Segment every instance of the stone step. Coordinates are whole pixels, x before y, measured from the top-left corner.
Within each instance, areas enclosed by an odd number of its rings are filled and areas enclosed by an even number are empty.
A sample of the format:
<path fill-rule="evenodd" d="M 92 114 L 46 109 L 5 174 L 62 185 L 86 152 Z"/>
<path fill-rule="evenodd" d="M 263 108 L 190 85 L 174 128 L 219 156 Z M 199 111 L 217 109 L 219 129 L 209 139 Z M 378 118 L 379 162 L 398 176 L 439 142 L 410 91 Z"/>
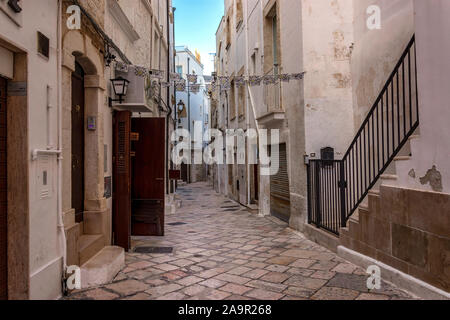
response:
<path fill-rule="evenodd" d="M 380 176 L 380 179 L 384 180 L 388 180 L 392 181 L 393 180 L 397 180 L 398 178 L 398 176 L 393 174 L 384 174 Z"/>
<path fill-rule="evenodd" d="M 394 161 L 408 161 L 413 157 L 409 156 L 398 156 L 394 158 Z"/>
<path fill-rule="evenodd" d="M 74 223 L 74 224 L 66 226 L 65 227 L 66 242 L 67 254 L 67 265 L 72 266 L 70 265 L 75 265 L 79 266 L 80 265 L 79 260 L 79 244 L 80 230 L 79 225 L 78 223 Z"/>
<path fill-rule="evenodd" d="M 82 265 L 94 256 L 104 247 L 105 243 L 103 235 L 81 235 L 79 239 L 79 255 L 80 265 Z"/>
<path fill-rule="evenodd" d="M 98 286 L 110 283 L 125 265 L 125 254 L 124 249 L 116 246 L 107 246 L 102 249 L 88 261 L 81 266 L 81 283 L 82 289 Z"/>

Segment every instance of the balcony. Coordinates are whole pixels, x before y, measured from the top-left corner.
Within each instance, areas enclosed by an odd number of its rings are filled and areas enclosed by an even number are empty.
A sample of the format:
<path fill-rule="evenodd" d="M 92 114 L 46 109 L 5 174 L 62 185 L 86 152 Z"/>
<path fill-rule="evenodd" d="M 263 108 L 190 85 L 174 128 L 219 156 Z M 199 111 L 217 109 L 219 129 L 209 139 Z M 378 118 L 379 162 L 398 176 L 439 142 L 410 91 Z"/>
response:
<path fill-rule="evenodd" d="M 274 127 L 280 127 L 285 119 L 285 111 L 282 104 L 281 91 L 281 82 L 277 82 L 276 84 L 272 84 L 264 85 L 264 103 L 266 107 L 266 112 L 256 120 L 263 126 L 267 128 Z M 279 74 L 273 69 L 266 73 L 266 75 L 275 74 Z"/>

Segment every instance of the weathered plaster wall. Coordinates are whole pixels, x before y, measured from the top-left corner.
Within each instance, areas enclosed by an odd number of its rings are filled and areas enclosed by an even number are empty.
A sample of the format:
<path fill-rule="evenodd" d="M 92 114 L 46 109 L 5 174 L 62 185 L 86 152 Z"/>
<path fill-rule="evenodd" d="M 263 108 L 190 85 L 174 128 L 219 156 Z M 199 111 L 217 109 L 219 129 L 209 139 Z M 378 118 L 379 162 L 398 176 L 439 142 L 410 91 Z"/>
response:
<path fill-rule="evenodd" d="M 354 109 L 355 129 L 358 129 L 382 89 L 414 32 L 413 0 L 358 0 L 353 2 L 354 4 L 353 12 L 354 26 L 354 46 L 351 55 L 351 66 L 353 86 L 353 101 Z M 369 30 L 367 26 L 367 21 L 369 17 L 366 11 L 370 5 L 376 5 L 380 7 L 381 11 L 381 30 Z"/>
<path fill-rule="evenodd" d="M 14 143 L 21 150 L 20 155 L 11 166 L 12 173 L 15 166 L 19 166 L 23 158 L 29 169 L 21 168 L 22 172 L 13 174 L 10 178 L 20 177 L 28 181 L 10 179 L 16 186 L 7 186 L 12 201 L 18 196 L 13 192 L 21 192 L 26 197 L 20 201 L 27 203 L 21 208 L 24 218 L 14 217 L 14 223 L 19 223 L 30 230 L 21 230 L 19 225 L 10 225 L 14 231 L 29 242 L 26 246 L 20 245 L 20 241 L 11 244 L 9 249 L 16 251 L 17 255 L 27 256 L 27 258 L 14 260 L 18 270 L 10 269 L 15 278 L 10 282 L 11 298 L 20 299 L 28 298 L 35 299 L 57 298 L 60 294 L 61 264 L 62 251 L 58 246 L 57 211 L 57 162 L 55 156 L 41 157 L 36 161 L 31 161 L 31 151 L 35 149 L 47 149 L 47 126 L 49 121 L 51 126 L 50 133 L 56 148 L 57 136 L 57 115 L 55 107 L 47 121 L 47 103 L 57 106 L 57 33 L 57 0 L 45 0 L 41 1 L 22 1 L 22 25 L 18 28 L 2 11 L 0 19 L 0 36 L 4 42 L 15 48 L 17 53 L 22 50 L 22 54 L 16 54 L 16 62 L 21 64 L 15 68 L 15 81 L 27 81 L 27 95 L 23 97 L 12 97 L 10 108 L 16 103 L 15 113 L 28 116 L 21 119 L 20 124 L 15 121 L 11 121 L 11 130 L 25 130 L 28 141 L 21 141 L 17 131 L 10 136 L 18 138 Z M 45 59 L 37 53 L 37 29 L 50 38 L 50 59 Z M 48 171 L 48 187 L 43 188 L 42 183 L 43 169 Z M 47 86 L 51 87 L 50 101 L 47 101 Z M 25 278 L 29 275 L 29 281 L 20 283 L 19 278 Z M 48 195 L 43 195 L 43 189 L 48 189 Z M 15 206 L 10 200 L 11 210 Z M 19 274 L 28 271 L 28 275 Z M 15 242 L 14 237 L 8 240 Z M 22 186 L 29 190 L 21 190 Z M 8 120 L 15 120 L 11 116 Z M 18 283 L 20 288 L 14 287 Z M 12 143 L 9 150 L 14 147 Z"/>
<path fill-rule="evenodd" d="M 429 2 L 415 1 L 415 30 L 416 34 L 418 85 L 420 128 L 419 138 L 411 141 L 411 150 L 412 156 L 411 160 L 395 164 L 399 179 L 395 185 L 417 189 L 437 192 L 450 193 L 450 143 L 448 137 L 448 119 L 450 119 L 450 110 L 449 106 L 450 94 L 448 87 L 450 68 L 450 63 L 448 58 L 450 54 L 450 41 L 448 35 L 450 25 L 448 18 L 450 11 L 450 2 L 437 0 L 430 0 Z"/>
<path fill-rule="evenodd" d="M 303 50 L 304 69 L 306 73 L 304 83 L 305 122 L 306 134 L 306 151 L 307 155 L 315 154 L 316 158 L 320 158 L 320 149 L 326 147 L 331 147 L 335 149 L 337 159 L 342 157 L 354 134 L 352 119 L 353 112 L 352 107 L 352 84 L 350 64 L 351 46 L 354 41 L 353 28 L 353 0 L 335 0 L 331 1 L 321 0 L 302 0 Z"/>

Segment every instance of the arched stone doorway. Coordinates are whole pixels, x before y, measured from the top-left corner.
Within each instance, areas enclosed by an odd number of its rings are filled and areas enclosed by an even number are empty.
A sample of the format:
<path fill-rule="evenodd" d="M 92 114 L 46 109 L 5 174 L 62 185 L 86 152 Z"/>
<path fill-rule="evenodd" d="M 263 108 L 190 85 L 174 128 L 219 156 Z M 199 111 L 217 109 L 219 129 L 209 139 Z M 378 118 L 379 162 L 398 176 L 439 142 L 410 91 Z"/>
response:
<path fill-rule="evenodd" d="M 85 73 L 81 65 L 77 61 L 75 64 L 75 70 L 72 74 L 72 101 L 71 122 L 72 126 L 71 131 L 71 155 L 72 163 L 71 178 L 72 194 L 71 192 L 72 207 L 75 212 L 75 220 L 78 224 L 83 221 L 85 193 L 85 188 L 84 184 L 85 180 L 85 170 L 84 166 L 85 150 L 85 136 L 84 132 L 85 114 L 85 96 L 84 79 Z"/>
<path fill-rule="evenodd" d="M 105 87 L 103 57 L 99 49 L 95 47 L 91 39 L 78 31 L 68 31 L 63 38 L 63 68 L 62 72 L 63 92 L 63 194 L 62 200 L 67 239 L 67 265 L 81 265 L 101 248 L 111 243 L 111 212 L 108 208 L 104 193 L 104 155 L 103 116 L 105 105 Z M 88 120 L 96 124 L 88 128 Z M 83 250 L 94 247 L 98 250 Z"/>

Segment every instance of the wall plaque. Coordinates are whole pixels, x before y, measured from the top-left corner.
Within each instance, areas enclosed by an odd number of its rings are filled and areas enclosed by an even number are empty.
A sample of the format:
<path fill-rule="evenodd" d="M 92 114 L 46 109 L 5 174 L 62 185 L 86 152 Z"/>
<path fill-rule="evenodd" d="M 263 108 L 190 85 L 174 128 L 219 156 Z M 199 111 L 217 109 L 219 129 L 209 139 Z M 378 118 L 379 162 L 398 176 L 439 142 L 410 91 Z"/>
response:
<path fill-rule="evenodd" d="M 27 83 L 25 82 L 18 82 L 8 81 L 8 87 L 7 92 L 8 96 L 14 97 L 15 96 L 27 96 Z"/>

